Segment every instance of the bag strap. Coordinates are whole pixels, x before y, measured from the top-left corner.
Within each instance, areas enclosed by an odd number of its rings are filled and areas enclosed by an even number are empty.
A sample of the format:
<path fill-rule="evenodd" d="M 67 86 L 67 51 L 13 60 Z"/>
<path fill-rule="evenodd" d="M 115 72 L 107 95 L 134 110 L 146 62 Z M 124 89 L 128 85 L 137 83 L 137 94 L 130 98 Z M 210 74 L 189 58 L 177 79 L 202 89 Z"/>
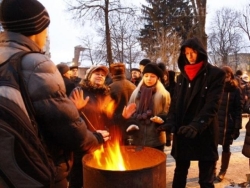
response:
<path fill-rule="evenodd" d="M 35 119 L 35 111 L 31 100 L 29 95 L 28 90 L 23 77 L 22 68 L 22 60 L 25 55 L 32 53 L 39 53 L 41 52 L 37 52 L 29 51 L 30 52 L 24 51 L 20 51 L 11 56 L 9 60 L 9 65 L 16 71 L 17 75 L 18 76 L 17 81 L 19 85 L 19 89 L 21 93 L 23 100 L 32 124 L 35 128 L 38 133 L 38 126 Z"/>

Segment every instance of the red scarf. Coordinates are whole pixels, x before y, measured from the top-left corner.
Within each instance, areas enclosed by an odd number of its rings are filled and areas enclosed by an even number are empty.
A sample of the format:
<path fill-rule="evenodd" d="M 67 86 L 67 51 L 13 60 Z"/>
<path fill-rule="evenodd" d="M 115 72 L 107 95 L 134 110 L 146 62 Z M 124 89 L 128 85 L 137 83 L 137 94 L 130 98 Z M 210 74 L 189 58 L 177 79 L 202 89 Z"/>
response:
<path fill-rule="evenodd" d="M 192 64 L 186 65 L 185 64 L 184 69 L 190 81 L 192 81 L 195 77 L 203 65 L 203 62 L 198 63 L 194 64 L 190 65 Z"/>

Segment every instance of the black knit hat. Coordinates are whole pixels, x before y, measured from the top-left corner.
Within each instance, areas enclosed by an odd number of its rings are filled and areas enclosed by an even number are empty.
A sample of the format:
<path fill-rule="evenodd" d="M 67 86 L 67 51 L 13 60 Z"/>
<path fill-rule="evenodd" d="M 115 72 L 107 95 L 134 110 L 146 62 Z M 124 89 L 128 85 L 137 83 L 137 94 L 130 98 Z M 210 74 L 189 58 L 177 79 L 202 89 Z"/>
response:
<path fill-rule="evenodd" d="M 29 36 L 37 34 L 41 32 L 49 26 L 50 22 L 49 14 L 48 13 L 45 8 L 41 3 L 36 0 L 2 0 L 1 4 L 0 5 L 0 21 L 4 29 L 5 30 L 23 34 L 24 35 Z"/>
<path fill-rule="evenodd" d="M 139 64 L 145 66 L 149 63 L 150 63 L 152 62 L 148 59 L 145 59 L 141 60 Z"/>
<path fill-rule="evenodd" d="M 136 68 L 132 68 L 131 71 L 132 73 L 132 71 L 136 71 L 141 73 L 140 69 Z"/>
<path fill-rule="evenodd" d="M 157 77 L 162 78 L 163 76 L 163 72 L 156 63 L 150 63 L 146 65 L 143 71 L 143 74 L 148 73 L 152 73 L 156 75 Z"/>
<path fill-rule="evenodd" d="M 59 71 L 61 74 L 62 75 L 69 71 L 70 69 L 68 65 L 64 63 L 59 63 L 61 64 L 57 64 L 57 67 Z"/>

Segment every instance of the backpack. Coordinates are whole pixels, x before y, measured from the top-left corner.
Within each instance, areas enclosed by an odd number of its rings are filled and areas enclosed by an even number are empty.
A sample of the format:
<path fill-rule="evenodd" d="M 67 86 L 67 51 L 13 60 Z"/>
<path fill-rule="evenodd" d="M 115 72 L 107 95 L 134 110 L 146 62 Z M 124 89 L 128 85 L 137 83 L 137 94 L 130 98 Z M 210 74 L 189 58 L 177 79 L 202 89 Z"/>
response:
<path fill-rule="evenodd" d="M 21 94 L 29 116 L 16 104 L 12 101 L 4 97 L 0 97 L 0 187 L 35 188 L 50 187 L 53 185 L 55 174 L 55 166 L 46 151 L 45 147 L 39 134 L 39 129 L 35 120 L 35 115 L 32 104 L 27 91 L 25 83 L 24 83 L 21 71 L 21 63 L 22 57 L 29 53 L 37 53 L 35 52 L 26 52 L 22 51 L 14 54 L 10 58 L 0 65 L 0 86 L 8 86 L 19 90 Z"/>

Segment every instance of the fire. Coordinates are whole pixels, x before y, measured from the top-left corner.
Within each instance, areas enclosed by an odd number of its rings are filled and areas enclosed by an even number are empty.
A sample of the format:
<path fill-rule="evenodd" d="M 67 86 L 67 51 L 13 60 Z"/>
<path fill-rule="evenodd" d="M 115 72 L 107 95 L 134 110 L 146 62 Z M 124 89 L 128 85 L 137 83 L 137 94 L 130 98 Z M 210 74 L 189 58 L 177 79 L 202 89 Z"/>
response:
<path fill-rule="evenodd" d="M 125 161 L 123 157 L 122 152 L 119 141 L 119 137 L 117 136 L 108 141 L 104 148 L 103 146 L 99 149 L 94 152 L 94 160 L 95 160 L 97 164 L 96 164 L 98 168 L 109 170 L 114 170 L 125 171 L 126 169 Z"/>
<path fill-rule="evenodd" d="M 103 106 L 101 107 L 102 111 L 104 111 L 106 115 L 110 118 L 112 118 L 114 111 L 116 108 L 116 104 L 114 100 L 110 97 L 106 97 L 102 103 Z"/>

